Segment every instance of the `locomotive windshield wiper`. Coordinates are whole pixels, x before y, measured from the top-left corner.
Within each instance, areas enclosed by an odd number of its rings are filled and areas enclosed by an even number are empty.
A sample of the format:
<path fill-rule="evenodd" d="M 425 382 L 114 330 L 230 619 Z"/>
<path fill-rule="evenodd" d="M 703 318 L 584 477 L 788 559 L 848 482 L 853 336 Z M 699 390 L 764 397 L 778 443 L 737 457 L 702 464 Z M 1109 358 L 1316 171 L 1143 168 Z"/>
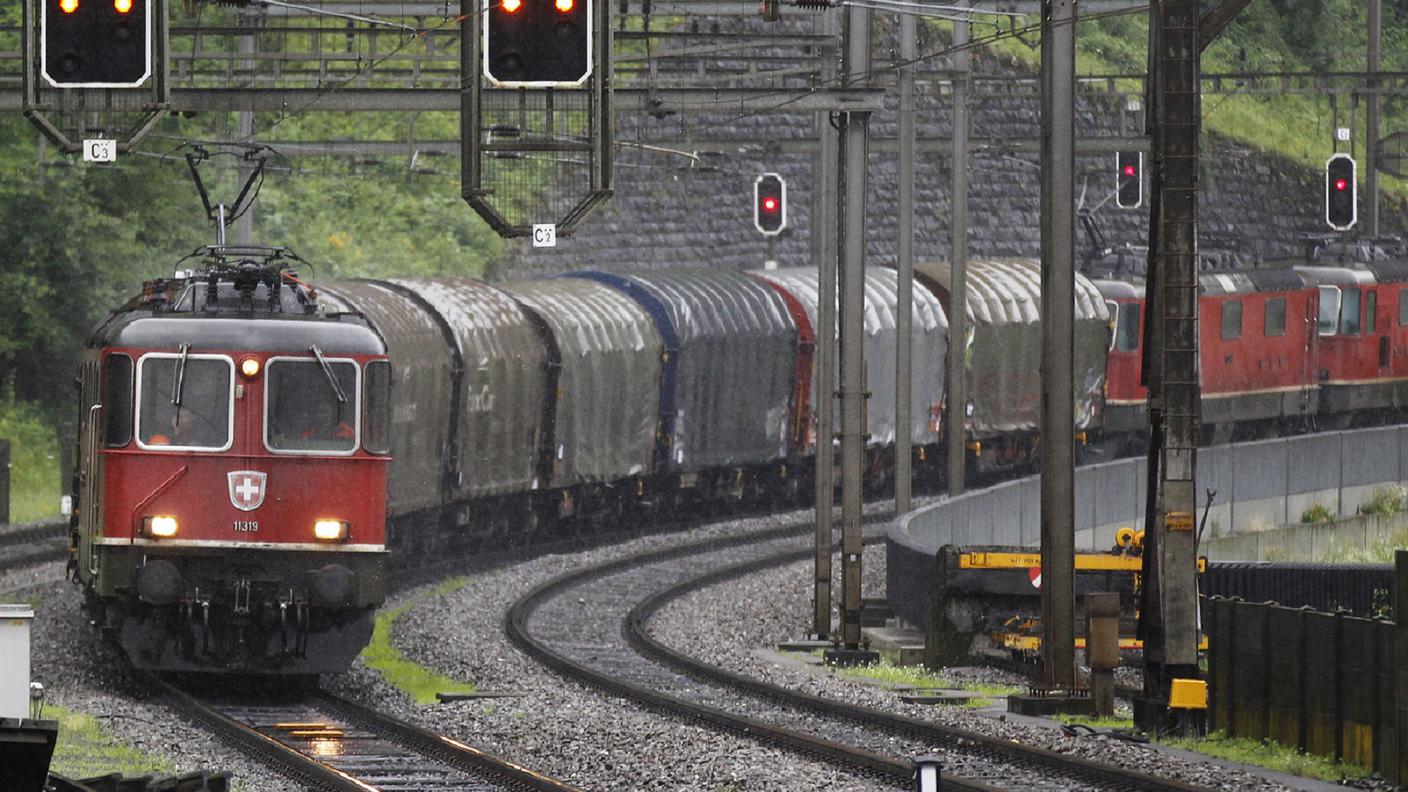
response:
<path fill-rule="evenodd" d="M 174 377 L 174 385 L 171 403 L 173 406 L 180 407 L 182 402 L 182 395 L 184 383 L 184 375 L 190 347 L 190 343 L 182 343 L 180 347 L 180 356 L 177 362 Z M 179 418 L 179 410 L 177 414 Z"/>
<path fill-rule="evenodd" d="M 339 403 L 344 405 L 347 401 L 347 398 L 340 384 L 336 378 L 330 366 L 317 345 L 314 345 L 309 348 L 311 353 L 315 355 Z"/>

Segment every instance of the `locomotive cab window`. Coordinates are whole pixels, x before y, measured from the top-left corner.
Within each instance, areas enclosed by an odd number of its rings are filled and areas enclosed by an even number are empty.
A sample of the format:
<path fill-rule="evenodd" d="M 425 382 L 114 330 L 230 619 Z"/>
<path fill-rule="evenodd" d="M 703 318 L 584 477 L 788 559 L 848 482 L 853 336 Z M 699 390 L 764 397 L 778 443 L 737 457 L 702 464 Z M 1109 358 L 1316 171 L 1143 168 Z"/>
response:
<path fill-rule="evenodd" d="M 1286 300 L 1282 298 L 1268 299 L 1265 304 L 1264 337 L 1279 337 L 1285 335 L 1286 313 Z"/>
<path fill-rule="evenodd" d="M 1243 307 L 1241 301 L 1231 301 L 1223 303 L 1221 311 L 1221 339 L 1226 340 L 1232 340 L 1239 339 L 1242 334 L 1242 317 Z"/>
<path fill-rule="evenodd" d="M 1398 322 L 1399 326 L 1408 326 L 1408 288 L 1400 289 L 1398 296 Z"/>
<path fill-rule="evenodd" d="M 108 448 L 119 448 L 128 445 L 132 438 L 133 363 L 127 354 L 111 354 L 105 359 L 101 397 L 103 406 L 104 442 Z"/>
<path fill-rule="evenodd" d="M 1318 331 L 1319 336 L 1332 336 L 1336 334 L 1339 319 L 1340 301 L 1341 294 L 1339 288 L 1332 286 L 1320 286 L 1318 290 L 1319 294 Z"/>
<path fill-rule="evenodd" d="M 1141 306 L 1137 303 L 1127 303 L 1120 306 L 1117 317 L 1117 327 L 1115 343 L 1115 350 L 1126 352 L 1137 350 L 1140 342 L 1140 322 Z"/>
<path fill-rule="evenodd" d="M 232 431 L 233 361 L 223 356 L 161 353 L 144 355 L 139 362 L 138 389 L 138 446 L 146 449 L 167 450 L 226 450 L 230 447 Z"/>
<path fill-rule="evenodd" d="M 362 438 L 363 446 L 370 454 L 389 454 L 390 414 L 390 392 L 391 368 L 388 361 L 370 361 L 365 366 L 363 433 Z"/>
<path fill-rule="evenodd" d="M 359 378 L 357 365 L 353 361 L 335 359 L 273 358 L 267 368 L 265 414 L 265 445 L 272 452 L 346 454 L 355 452 L 358 441 Z"/>
<path fill-rule="evenodd" d="M 1364 294 L 1364 311 L 1363 330 L 1365 333 L 1372 334 L 1376 333 L 1377 315 L 1377 292 L 1371 288 Z"/>
<path fill-rule="evenodd" d="M 1361 294 L 1359 288 L 1343 288 L 1342 293 L 1342 302 L 1339 319 L 1338 332 L 1344 335 L 1357 335 L 1361 332 L 1360 299 Z"/>

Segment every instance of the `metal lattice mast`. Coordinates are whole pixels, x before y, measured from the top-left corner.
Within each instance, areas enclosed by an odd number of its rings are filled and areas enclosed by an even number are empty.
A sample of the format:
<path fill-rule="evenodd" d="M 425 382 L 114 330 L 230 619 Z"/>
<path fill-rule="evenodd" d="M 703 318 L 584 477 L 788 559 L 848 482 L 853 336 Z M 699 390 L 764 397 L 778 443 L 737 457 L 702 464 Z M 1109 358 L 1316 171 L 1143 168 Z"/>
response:
<path fill-rule="evenodd" d="M 842 640 L 848 650 L 859 648 L 861 639 L 862 508 L 865 443 L 864 419 L 866 394 L 863 357 L 866 187 L 869 112 L 846 112 L 842 136 L 843 168 L 840 257 L 839 280 L 841 302 L 839 318 L 841 357 L 841 392 L 842 516 L 843 526 L 842 555 L 843 585 Z M 871 10 L 851 5 L 847 10 L 845 57 L 843 64 L 843 79 L 846 86 L 869 84 Z"/>
<path fill-rule="evenodd" d="M 1151 206 L 1151 270 L 1148 315 L 1151 333 L 1145 355 L 1151 424 L 1149 501 L 1145 544 L 1141 627 L 1145 640 L 1145 692 L 1149 706 L 1140 724 L 1159 729 L 1172 678 L 1197 678 L 1197 600 L 1195 566 L 1196 457 L 1201 430 L 1198 343 L 1197 185 L 1200 120 L 1200 9 L 1198 0 L 1162 0 L 1151 8 L 1151 96 L 1148 119 L 1153 137 L 1153 184 Z"/>

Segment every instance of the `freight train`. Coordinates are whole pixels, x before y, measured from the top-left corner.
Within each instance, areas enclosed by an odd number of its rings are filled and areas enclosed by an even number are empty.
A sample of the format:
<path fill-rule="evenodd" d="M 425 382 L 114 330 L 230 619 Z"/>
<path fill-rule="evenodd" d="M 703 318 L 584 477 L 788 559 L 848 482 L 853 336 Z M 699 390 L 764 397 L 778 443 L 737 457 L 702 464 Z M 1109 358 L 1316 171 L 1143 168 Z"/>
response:
<path fill-rule="evenodd" d="M 83 354 L 72 568 L 92 619 L 140 668 L 302 674 L 343 671 L 367 640 L 391 572 L 483 548 L 606 529 L 639 516 L 806 500 L 815 477 L 817 394 L 835 387 L 816 378 L 818 279 L 814 270 L 582 272 L 544 280 L 492 284 L 468 278 L 345 280 L 314 287 L 298 278 L 281 249 L 211 247 L 199 269 L 152 282 L 94 331 Z M 1408 375 L 1408 298 L 1394 271 L 1309 268 L 1204 276 L 1203 372 L 1209 432 L 1265 431 L 1369 420 L 1401 407 Z M 961 412 L 972 469 L 991 472 L 1031 465 L 1038 445 L 1039 266 L 1031 260 L 989 260 L 969 264 L 965 364 L 968 399 Z M 919 266 L 913 296 L 913 401 L 909 426 L 897 426 L 894 398 L 897 275 L 873 266 L 866 274 L 867 474 L 873 487 L 886 482 L 896 435 L 908 433 L 919 479 L 941 480 L 948 269 L 941 264 Z M 1138 287 L 1077 277 L 1075 393 L 1077 440 L 1088 451 L 1137 445 L 1144 395 L 1138 384 L 1142 302 Z"/>

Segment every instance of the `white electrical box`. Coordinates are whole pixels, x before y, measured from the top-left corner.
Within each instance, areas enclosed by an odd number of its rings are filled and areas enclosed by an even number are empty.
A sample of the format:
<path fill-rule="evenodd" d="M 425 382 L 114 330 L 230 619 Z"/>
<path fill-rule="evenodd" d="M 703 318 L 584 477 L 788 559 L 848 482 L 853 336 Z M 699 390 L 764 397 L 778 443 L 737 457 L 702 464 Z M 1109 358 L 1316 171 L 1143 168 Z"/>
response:
<path fill-rule="evenodd" d="M 0 604 L 0 718 L 28 719 L 30 703 L 30 627 L 35 614 L 28 604 Z"/>

